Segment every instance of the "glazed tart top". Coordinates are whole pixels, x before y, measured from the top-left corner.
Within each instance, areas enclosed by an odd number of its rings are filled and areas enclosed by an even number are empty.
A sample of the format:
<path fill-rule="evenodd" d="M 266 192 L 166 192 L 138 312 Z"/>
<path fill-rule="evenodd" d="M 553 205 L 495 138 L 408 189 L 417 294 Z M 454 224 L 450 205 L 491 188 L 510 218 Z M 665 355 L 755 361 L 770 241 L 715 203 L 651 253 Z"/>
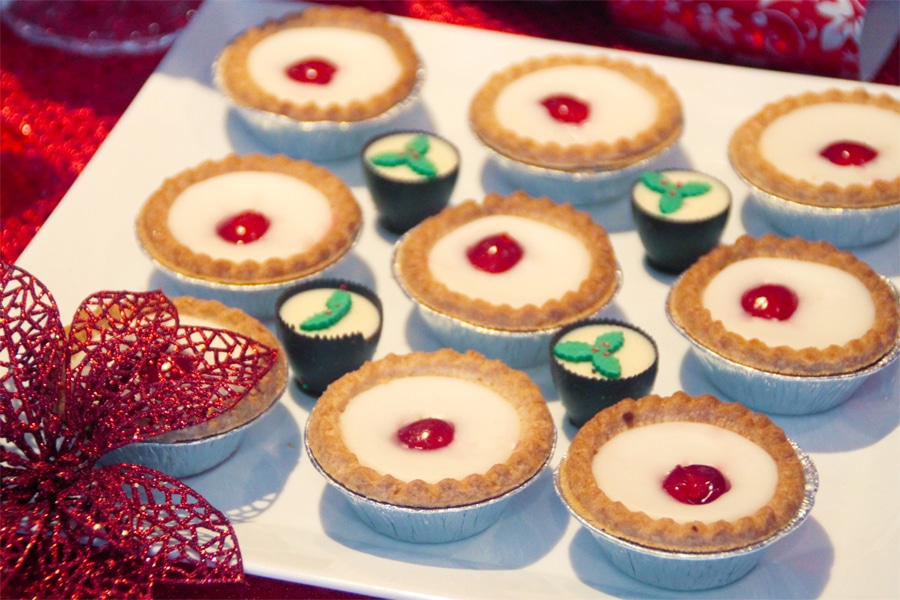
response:
<path fill-rule="evenodd" d="M 805 473 L 796 451 L 781 429 L 763 414 L 756 413 L 738 403 L 725 403 L 708 394 L 694 397 L 678 391 L 670 397 L 648 396 L 638 400 L 626 399 L 599 413 L 579 430 L 558 470 L 561 495 L 574 511 L 592 525 L 616 537 L 656 549 L 690 552 L 716 552 L 740 548 L 767 538 L 789 524 L 799 512 L 805 496 Z M 693 488 L 689 480 L 699 481 L 703 484 Z"/>
<path fill-rule="evenodd" d="M 900 129 L 900 101 L 886 94 L 874 95 L 862 89 L 848 91 L 833 89 L 824 92 L 788 97 L 768 105 L 737 128 L 729 142 L 729 157 L 736 171 L 752 185 L 772 195 L 799 203 L 822 207 L 859 208 L 886 206 L 900 204 L 900 147 L 897 143 L 897 133 Z"/>
<path fill-rule="evenodd" d="M 638 162 L 658 153 L 675 142 L 682 132 L 683 118 L 680 100 L 665 79 L 648 68 L 623 60 L 615 60 L 597 56 L 576 55 L 570 56 L 553 55 L 529 60 L 511 66 L 491 77 L 477 92 L 470 105 L 470 124 L 482 142 L 502 155 L 527 164 L 561 170 L 613 170 Z"/>
<path fill-rule="evenodd" d="M 466 505 L 499 496 L 532 478 L 548 460 L 555 442 L 555 427 L 540 390 L 527 375 L 472 351 L 462 354 L 445 348 L 436 352 L 386 356 L 340 378 L 320 396 L 308 420 L 307 442 L 314 457 L 325 472 L 343 486 L 370 499 L 403 506 L 435 508 Z"/>
<path fill-rule="evenodd" d="M 359 121 L 380 115 L 412 94 L 420 76 L 420 59 L 405 32 L 384 15 L 359 7 L 325 7 L 315 6 L 247 30 L 224 49 L 217 62 L 217 77 L 224 91 L 239 104 L 282 115 L 298 121 Z"/>

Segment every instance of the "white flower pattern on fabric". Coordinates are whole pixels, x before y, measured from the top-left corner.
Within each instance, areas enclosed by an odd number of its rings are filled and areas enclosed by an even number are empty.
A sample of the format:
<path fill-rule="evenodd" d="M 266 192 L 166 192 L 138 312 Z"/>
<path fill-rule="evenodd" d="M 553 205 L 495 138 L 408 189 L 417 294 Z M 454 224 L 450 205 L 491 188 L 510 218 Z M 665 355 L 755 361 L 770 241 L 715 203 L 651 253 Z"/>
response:
<path fill-rule="evenodd" d="M 829 23 L 822 28 L 820 40 L 820 44 L 823 50 L 828 51 L 840 48 L 849 40 L 858 40 L 861 35 L 865 8 L 859 0 L 834 0 L 820 2 L 816 4 L 816 9 L 819 14 L 830 19 Z"/>

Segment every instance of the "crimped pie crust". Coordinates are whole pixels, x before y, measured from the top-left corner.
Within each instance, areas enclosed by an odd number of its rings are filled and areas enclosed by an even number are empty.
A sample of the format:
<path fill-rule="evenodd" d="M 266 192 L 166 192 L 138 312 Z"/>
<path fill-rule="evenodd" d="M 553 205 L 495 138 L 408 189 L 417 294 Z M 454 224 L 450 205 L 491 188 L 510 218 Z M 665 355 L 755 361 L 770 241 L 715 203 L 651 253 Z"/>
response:
<path fill-rule="evenodd" d="M 415 49 L 404 31 L 386 16 L 360 7 L 312 6 L 301 12 L 287 15 L 277 20 L 270 20 L 260 26 L 248 29 L 224 49 L 218 59 L 217 74 L 224 91 L 238 104 L 285 116 L 298 121 L 361 121 L 379 115 L 410 95 L 418 81 L 421 64 Z M 401 76 L 388 90 L 373 96 L 364 102 L 355 101 L 345 104 L 318 105 L 314 103 L 298 104 L 285 101 L 269 93 L 257 85 L 248 72 L 247 59 L 249 51 L 265 37 L 285 29 L 319 26 L 336 27 L 359 30 L 379 35 L 391 46 L 402 68 Z"/>
<path fill-rule="evenodd" d="M 245 156 L 230 155 L 221 160 L 205 162 L 169 178 L 147 199 L 138 216 L 136 226 L 138 238 L 146 251 L 162 266 L 187 276 L 216 283 L 241 285 L 277 283 L 294 280 L 320 271 L 339 260 L 354 245 L 362 224 L 361 210 L 352 193 L 342 180 L 326 169 L 307 161 L 291 159 L 282 155 L 266 156 L 259 153 Z M 167 223 L 170 208 L 185 189 L 198 182 L 220 175 L 238 171 L 262 171 L 280 173 L 295 177 L 321 191 L 330 203 L 333 219 L 332 229 L 315 245 L 304 252 L 283 258 L 274 257 L 262 262 L 249 260 L 238 263 L 227 259 L 215 259 L 206 254 L 194 252 L 173 237 Z"/>
<path fill-rule="evenodd" d="M 892 350 L 897 342 L 899 321 L 897 301 L 890 287 L 873 269 L 849 252 L 839 250 L 827 242 L 813 242 L 798 238 L 782 239 L 770 233 L 756 239 L 748 235 L 741 236 L 732 246 L 719 246 L 692 265 L 672 287 L 668 301 L 669 314 L 685 333 L 703 346 L 730 360 L 765 371 L 790 375 L 818 376 L 848 373 L 870 365 Z M 703 291 L 713 276 L 732 263 L 752 257 L 782 257 L 821 263 L 842 269 L 858 278 L 870 292 L 875 306 L 875 324 L 866 334 L 841 346 L 833 345 L 824 349 L 812 348 L 796 349 L 786 346 L 771 347 L 756 339 L 749 340 L 726 329 L 719 320 L 713 323 L 709 311 L 702 306 Z"/>
<path fill-rule="evenodd" d="M 683 117 L 681 103 L 675 92 L 665 79 L 647 67 L 637 65 L 625 60 L 583 55 L 552 55 L 544 57 L 533 58 L 511 66 L 491 77 L 478 91 L 471 102 L 469 115 L 471 127 L 482 142 L 499 153 L 514 160 L 535 166 L 569 171 L 586 170 L 614 170 L 633 164 L 658 153 L 675 142 L 681 134 L 683 127 Z M 555 143 L 541 143 L 502 126 L 494 113 L 494 105 L 503 88 L 515 80 L 535 71 L 565 65 L 592 65 L 619 72 L 652 93 L 660 103 L 656 121 L 651 127 L 632 138 L 621 139 L 614 143 L 575 144 L 563 146 Z"/>
<path fill-rule="evenodd" d="M 469 200 L 427 219 L 402 237 L 395 250 L 395 274 L 406 291 L 414 300 L 435 311 L 472 324 L 493 329 L 523 332 L 553 328 L 595 314 L 611 300 L 618 287 L 618 269 L 612 245 L 606 231 L 592 220 L 591 216 L 566 204 L 559 204 L 547 198 L 533 198 L 520 190 L 507 197 L 492 193 L 487 195 L 481 203 Z M 494 304 L 456 292 L 434 279 L 428 267 L 428 255 L 437 241 L 451 231 L 467 223 L 489 215 L 513 215 L 530 218 L 566 231 L 582 241 L 592 256 L 592 269 L 580 287 L 565 294 L 562 298 L 550 300 L 540 306 L 529 304 L 518 308 Z"/>
<path fill-rule="evenodd" d="M 277 359 L 267 374 L 252 388 L 249 393 L 229 410 L 215 418 L 188 428 L 168 432 L 147 441 L 168 443 L 199 440 L 234 429 L 254 420 L 276 402 L 286 387 L 288 379 L 288 368 L 286 354 L 277 339 L 262 323 L 238 309 L 225 306 L 216 300 L 204 300 L 188 296 L 169 298 L 178 311 L 180 317 L 191 316 L 216 323 L 220 328 L 238 333 L 277 351 Z"/>
<path fill-rule="evenodd" d="M 717 552 L 740 548 L 767 538 L 790 523 L 800 509 L 805 493 L 805 473 L 796 452 L 782 430 L 763 414 L 754 412 L 738 403 L 723 402 L 708 394 L 694 397 L 680 391 L 669 397 L 650 395 L 637 400 L 626 399 L 599 413 L 580 429 L 574 438 L 559 468 L 559 487 L 564 498 L 574 511 L 592 525 L 616 537 L 657 549 L 687 552 Z M 654 519 L 642 512 L 632 512 L 620 502 L 611 500 L 598 486 L 592 472 L 592 462 L 599 448 L 617 434 L 632 428 L 670 421 L 685 421 L 711 424 L 739 434 L 760 446 L 775 460 L 778 472 L 776 491 L 768 504 L 752 515 L 732 521 L 678 523 L 668 518 Z"/>
<path fill-rule="evenodd" d="M 315 459 L 327 474 L 346 488 L 371 499 L 400 506 L 435 508 L 467 505 L 498 496 L 522 484 L 538 472 L 552 453 L 555 441 L 555 426 L 540 389 L 525 373 L 510 368 L 500 361 L 488 359 L 473 351 L 461 354 L 448 348 L 431 353 L 414 352 L 404 355 L 391 354 L 377 361 L 365 363 L 361 368 L 342 377 L 332 384 L 316 402 L 307 423 L 307 443 Z M 355 396 L 369 389 L 397 378 L 423 375 L 447 376 L 468 380 L 484 385 L 510 402 L 520 415 L 520 440 L 507 462 L 493 466 L 485 473 L 474 473 L 461 480 L 448 478 L 436 483 L 427 483 L 421 480 L 403 481 L 360 465 L 356 456 L 345 446 L 340 427 L 340 415 Z"/>
<path fill-rule="evenodd" d="M 824 92 L 810 92 L 797 96 L 791 96 L 767 105 L 739 126 L 732 135 L 728 149 L 728 155 L 736 171 L 751 184 L 769 194 L 798 203 L 821 207 L 844 208 L 869 208 L 900 204 L 900 176 L 891 181 L 878 180 L 868 185 L 854 184 L 845 186 L 829 183 L 819 185 L 803 180 L 799 180 L 781 171 L 762 156 L 759 150 L 759 141 L 765 129 L 778 118 L 799 108 L 822 103 L 846 103 L 867 104 L 900 113 L 900 101 L 886 94 L 873 95 L 861 88 L 853 90 L 831 89 Z"/>

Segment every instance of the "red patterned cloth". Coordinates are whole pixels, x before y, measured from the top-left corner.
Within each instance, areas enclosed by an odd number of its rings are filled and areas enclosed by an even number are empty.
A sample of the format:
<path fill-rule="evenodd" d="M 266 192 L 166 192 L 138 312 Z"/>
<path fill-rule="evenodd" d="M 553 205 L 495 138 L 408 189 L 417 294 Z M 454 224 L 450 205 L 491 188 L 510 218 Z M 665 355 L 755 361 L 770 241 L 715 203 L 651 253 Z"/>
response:
<path fill-rule="evenodd" d="M 25 43 L 4 25 L 0 34 L 0 96 L 2 100 L 0 138 L 0 259 L 13 263 L 62 198 L 162 58 L 162 54 L 90 58 Z M 648 2 L 514 1 L 490 2 L 434 0 L 341 1 L 407 17 L 612 48 L 734 64 L 760 64 L 760 53 L 733 52 L 707 37 L 690 46 L 635 33 L 648 22 L 650 10 L 685 4 L 677 2 Z M 160 586 L 154 593 L 161 598 L 355 598 L 359 596 L 248 575 L 246 584 L 213 584 L 201 586 Z M 894 85 L 900 84 L 900 49 L 896 46 L 874 81 Z M 811 69 L 795 60 L 775 61 L 767 58 L 766 66 L 785 70 L 826 73 L 825 66 Z M 720 10 L 732 1 L 694 4 L 698 12 L 702 4 Z M 782 0 L 765 2 L 773 11 Z M 693 17 L 681 15 L 700 24 L 700 12 Z M 683 31 L 694 31 L 682 22 Z"/>

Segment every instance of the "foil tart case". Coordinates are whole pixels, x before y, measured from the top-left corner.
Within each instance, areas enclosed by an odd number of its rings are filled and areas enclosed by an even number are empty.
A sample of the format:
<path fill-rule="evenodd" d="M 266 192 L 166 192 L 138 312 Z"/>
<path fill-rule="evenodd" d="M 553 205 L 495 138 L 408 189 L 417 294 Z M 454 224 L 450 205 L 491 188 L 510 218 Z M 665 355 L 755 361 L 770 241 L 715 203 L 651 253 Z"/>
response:
<path fill-rule="evenodd" d="M 538 166 L 514 160 L 486 146 L 490 162 L 495 165 L 504 178 L 516 188 L 523 190 L 533 197 L 546 196 L 558 202 L 564 202 L 576 205 L 586 205 L 610 202 L 627 196 L 634 182 L 642 171 L 659 169 L 675 147 L 674 143 L 654 155 L 619 169 L 609 170 L 591 170 L 569 171 Z"/>
<path fill-rule="evenodd" d="M 661 550 L 648 547 L 616 537 L 593 525 L 574 511 L 564 498 L 559 485 L 559 466 L 554 471 L 554 483 L 557 494 L 570 513 L 594 538 L 604 556 L 617 568 L 631 578 L 656 587 L 682 591 L 693 591 L 717 588 L 731 584 L 747 575 L 759 562 L 769 548 L 799 528 L 807 519 L 813 507 L 819 484 L 818 472 L 810 457 L 795 444 L 791 442 L 802 464 L 805 476 L 805 495 L 798 512 L 788 524 L 768 538 L 745 547 L 723 552 L 691 553 Z"/>
<path fill-rule="evenodd" d="M 344 159 L 358 154 L 369 139 L 387 132 L 394 126 L 400 118 L 410 112 L 419 102 L 419 92 L 424 79 L 424 69 L 418 69 L 416 84 L 407 96 L 389 109 L 371 118 L 358 121 L 298 121 L 281 114 L 260 109 L 238 103 L 227 92 L 223 84 L 218 60 L 213 66 L 213 81 L 216 88 L 227 100 L 234 112 L 253 134 L 271 150 L 295 158 L 316 161 Z"/>
<path fill-rule="evenodd" d="M 850 248 L 870 245 L 882 242 L 896 235 L 900 229 L 900 204 L 869 208 L 836 208 L 814 206 L 796 202 L 769 193 L 744 180 L 750 187 L 750 199 L 769 223 L 778 230 L 790 236 L 798 236 L 813 241 L 827 241 L 841 248 Z"/>
<path fill-rule="evenodd" d="M 553 456 L 556 442 L 555 432 L 553 444 L 544 464 L 533 476 L 515 488 L 495 497 L 473 504 L 440 508 L 425 508 L 394 505 L 370 499 L 348 489 L 325 472 L 316 460 L 308 444 L 308 435 L 304 436 L 307 453 L 314 468 L 325 478 L 326 482 L 345 498 L 358 518 L 375 532 L 401 541 L 428 544 L 446 543 L 469 538 L 489 528 L 500 519 L 511 499 L 529 487 L 538 480 Z"/>
<path fill-rule="evenodd" d="M 406 289 L 398 272 L 396 250 L 403 241 L 404 235 L 396 242 L 392 264 L 392 270 L 394 277 L 402 291 L 415 305 L 418 313 L 433 334 L 442 344 L 459 352 L 474 350 L 489 358 L 503 361 L 512 368 L 525 368 L 544 363 L 548 356 L 550 340 L 564 325 L 556 327 L 523 332 L 507 331 L 474 324 L 435 310 L 421 303 Z M 622 270 L 617 267 L 616 274 L 616 292 L 621 289 L 623 279 Z M 608 304 L 586 318 L 597 317 Z"/>
<path fill-rule="evenodd" d="M 700 344 L 674 321 L 666 301 L 666 316 L 670 323 L 691 345 L 692 354 L 697 358 L 702 369 L 711 382 L 729 397 L 754 410 L 771 414 L 796 415 L 807 415 L 825 411 L 835 407 L 850 399 L 866 380 L 892 363 L 900 356 L 900 339 L 896 340 L 893 348 L 878 361 L 862 369 L 853 372 L 828 376 L 797 376 L 768 372 L 741 364 L 723 357 Z M 898 291 L 889 280 L 885 279 L 897 300 Z"/>

